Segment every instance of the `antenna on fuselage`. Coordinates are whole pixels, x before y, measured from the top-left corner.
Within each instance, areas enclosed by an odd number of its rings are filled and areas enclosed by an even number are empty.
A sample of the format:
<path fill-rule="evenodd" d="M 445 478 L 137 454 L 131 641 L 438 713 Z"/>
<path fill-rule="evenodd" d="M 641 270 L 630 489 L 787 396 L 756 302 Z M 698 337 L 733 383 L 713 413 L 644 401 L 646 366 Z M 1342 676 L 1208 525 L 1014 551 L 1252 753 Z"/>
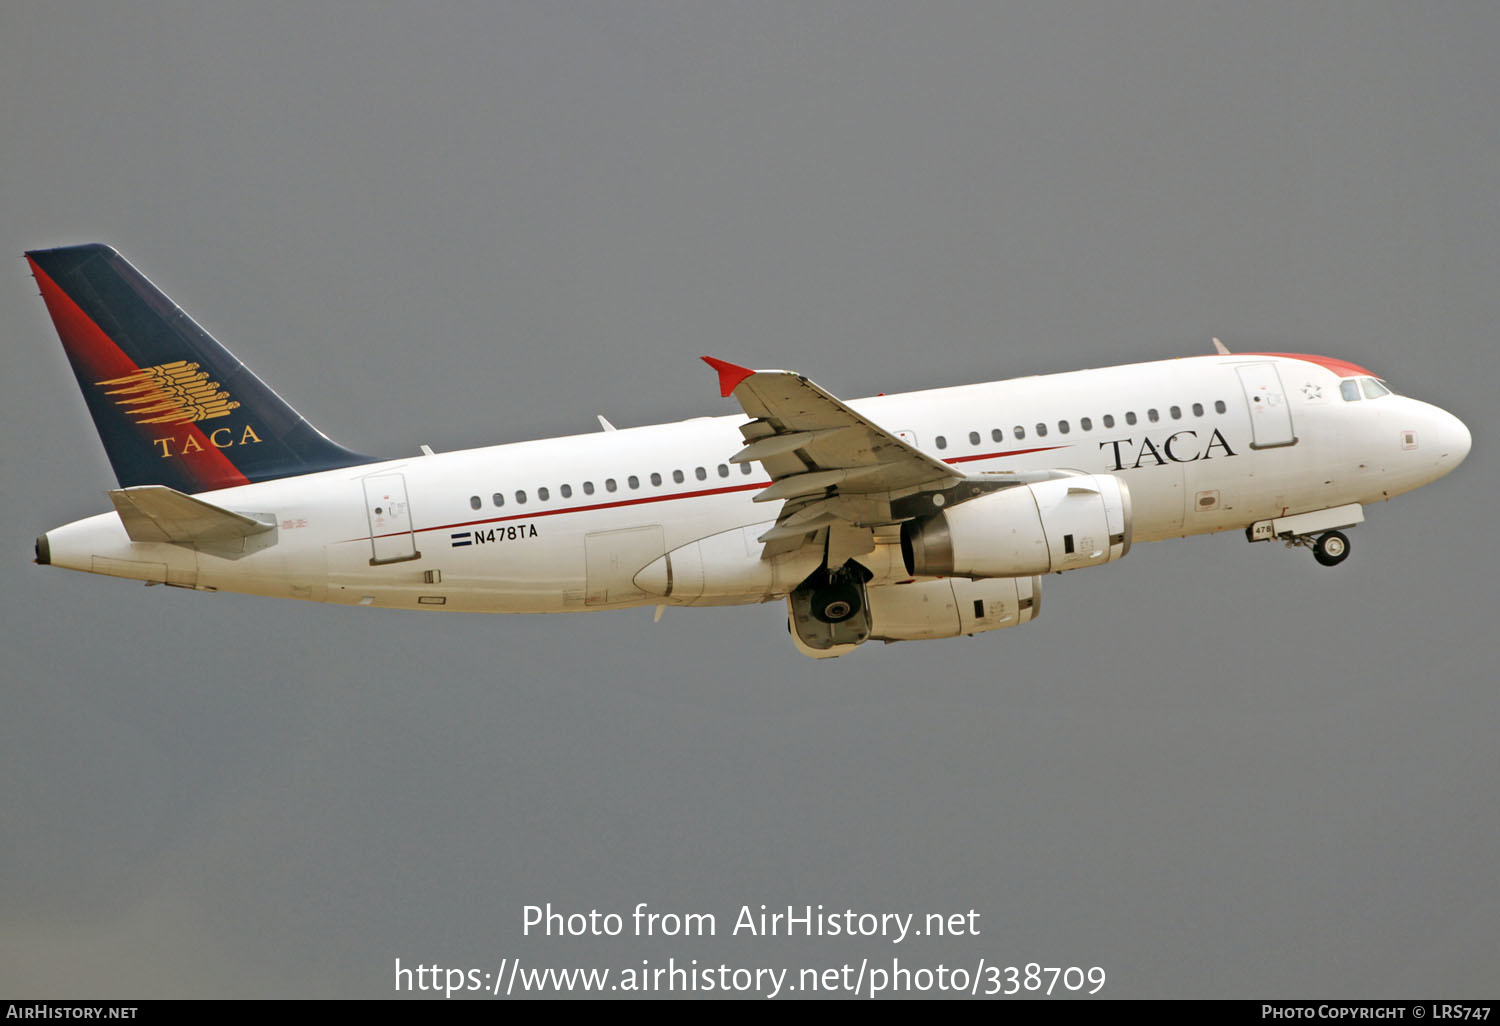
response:
<path fill-rule="evenodd" d="M 1213 338 L 1212 343 L 1218 355 L 1231 355 L 1230 350 L 1223 344 L 1221 340 L 1217 338 Z"/>

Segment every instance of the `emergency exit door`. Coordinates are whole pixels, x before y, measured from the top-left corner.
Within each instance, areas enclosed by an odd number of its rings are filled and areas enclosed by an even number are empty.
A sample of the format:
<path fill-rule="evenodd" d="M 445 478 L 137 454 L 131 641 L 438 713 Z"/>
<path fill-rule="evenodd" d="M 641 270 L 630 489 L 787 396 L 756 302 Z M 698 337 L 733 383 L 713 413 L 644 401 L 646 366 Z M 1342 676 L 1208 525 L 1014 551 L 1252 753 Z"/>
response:
<path fill-rule="evenodd" d="M 413 527 L 403 474 L 386 474 L 364 478 L 367 513 L 371 533 L 372 551 L 371 566 L 420 558 L 415 546 Z"/>

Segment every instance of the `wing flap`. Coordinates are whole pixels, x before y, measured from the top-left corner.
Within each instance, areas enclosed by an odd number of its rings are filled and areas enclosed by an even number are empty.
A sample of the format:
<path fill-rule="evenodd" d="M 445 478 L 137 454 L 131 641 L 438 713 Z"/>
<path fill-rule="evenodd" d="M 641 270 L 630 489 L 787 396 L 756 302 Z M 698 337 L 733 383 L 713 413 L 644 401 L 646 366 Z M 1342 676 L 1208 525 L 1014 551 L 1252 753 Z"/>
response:
<path fill-rule="evenodd" d="M 831 512 L 821 511 L 810 519 L 794 521 L 789 518 L 783 518 L 777 525 L 758 536 L 757 540 L 763 543 L 791 539 L 798 539 L 820 528 L 836 522 L 840 522 L 839 518 Z"/>
<path fill-rule="evenodd" d="M 787 453 L 828 437 L 843 432 L 845 428 L 831 428 L 818 431 L 802 431 L 768 435 L 753 441 L 727 460 L 733 464 L 762 461 L 770 457 Z"/>
<path fill-rule="evenodd" d="M 784 499 L 820 497 L 828 488 L 837 486 L 844 490 L 859 491 L 858 484 L 885 471 L 888 465 L 878 464 L 872 466 L 810 471 L 781 477 L 753 497 L 752 501 L 763 502 Z"/>

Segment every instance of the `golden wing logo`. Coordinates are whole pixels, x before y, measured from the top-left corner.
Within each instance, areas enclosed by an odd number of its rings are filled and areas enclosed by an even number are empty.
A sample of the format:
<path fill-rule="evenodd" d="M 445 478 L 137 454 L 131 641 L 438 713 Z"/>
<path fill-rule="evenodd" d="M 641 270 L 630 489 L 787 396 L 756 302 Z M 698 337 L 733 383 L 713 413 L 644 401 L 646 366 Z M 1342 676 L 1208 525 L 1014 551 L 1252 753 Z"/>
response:
<path fill-rule="evenodd" d="M 224 417 L 240 406 L 216 381 L 208 381 L 208 372 L 200 371 L 198 363 L 179 360 L 139 370 L 129 375 L 95 383 L 100 386 L 140 424 L 184 424 Z"/>

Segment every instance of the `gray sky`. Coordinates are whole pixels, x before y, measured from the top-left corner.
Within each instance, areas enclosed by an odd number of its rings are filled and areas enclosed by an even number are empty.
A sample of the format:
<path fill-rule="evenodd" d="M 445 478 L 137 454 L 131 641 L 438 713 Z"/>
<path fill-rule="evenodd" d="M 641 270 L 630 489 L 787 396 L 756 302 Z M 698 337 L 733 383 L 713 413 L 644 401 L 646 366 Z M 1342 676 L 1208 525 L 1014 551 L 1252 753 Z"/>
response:
<path fill-rule="evenodd" d="M 394 963 L 626 967 L 666 961 L 819 968 L 899 956 L 904 965 L 1103 965 L 1111 996 L 1470 996 L 1493 992 L 1500 938 L 1493 550 L 1480 521 L 1497 499 L 1490 456 L 1500 301 L 1500 9 L 1490 3 L 778 4 L 480 3 L 257 5 L 184 2 L 0 7 L 0 247 L 15 258 L 0 280 L 6 374 L 0 376 L 5 681 L 0 756 L 7 783 L 0 854 L 0 996 L 386 996 Z M 1119 565 L 1047 580 L 1044 616 L 1023 630 L 880 648 L 819 665 L 793 653 L 780 607 L 554 617 L 424 616 L 158 589 L 31 566 L 35 534 L 105 508 L 113 478 L 20 252 L 86 240 L 112 243 L 326 432 L 356 450 L 393 455 L 592 430 L 596 412 L 623 426 L 734 411 L 697 355 L 799 370 L 843 397 L 1207 352 L 1212 334 L 1236 348 L 1322 352 L 1359 362 L 1468 421 L 1476 450 L 1452 478 L 1369 512 L 1342 567 L 1230 535 L 1139 546 Z M 982 914 L 980 937 L 907 941 L 724 937 L 741 904 Z M 714 912 L 715 940 L 522 938 L 522 906 L 550 901 L 565 910 Z"/>

